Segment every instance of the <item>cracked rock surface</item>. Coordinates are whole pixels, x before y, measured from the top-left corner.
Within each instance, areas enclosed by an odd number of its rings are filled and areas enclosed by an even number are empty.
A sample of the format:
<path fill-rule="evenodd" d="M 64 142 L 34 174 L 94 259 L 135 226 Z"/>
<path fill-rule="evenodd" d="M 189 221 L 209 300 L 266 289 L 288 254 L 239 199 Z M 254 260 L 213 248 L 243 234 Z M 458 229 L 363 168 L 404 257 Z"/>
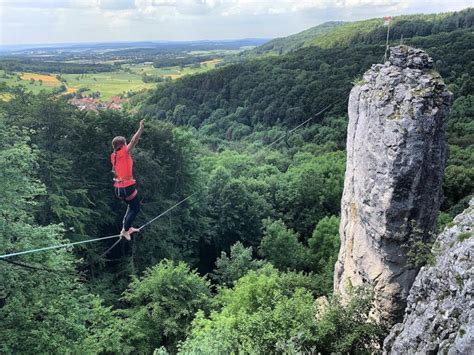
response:
<path fill-rule="evenodd" d="M 334 289 L 344 295 L 348 285 L 373 284 L 376 296 L 374 314 L 378 318 L 391 324 L 401 321 L 409 290 L 418 272 L 418 268 L 410 268 L 407 264 L 407 250 L 413 242 L 411 238 L 413 226 L 425 236 L 434 230 L 442 195 L 441 189 L 446 158 L 446 145 L 444 135 L 444 126 L 452 96 L 440 77 L 432 68 L 432 59 L 421 50 L 404 46 L 392 47 L 389 59 L 385 64 L 374 65 L 363 75 L 363 82 L 352 89 L 348 106 L 349 121 L 347 139 L 347 159 L 344 191 L 341 203 L 341 222 L 340 227 L 341 247 L 335 269 Z"/>
<path fill-rule="evenodd" d="M 426 266 L 422 268 L 417 276 L 408 296 L 408 302 L 403 322 L 394 326 L 384 343 L 384 354 L 433 354 L 437 353 L 446 354 L 474 354 L 474 260 L 474 199 L 472 199 L 469 208 L 455 218 L 453 222 L 439 236 L 434 245 L 433 251 L 437 256 L 433 266 Z"/>

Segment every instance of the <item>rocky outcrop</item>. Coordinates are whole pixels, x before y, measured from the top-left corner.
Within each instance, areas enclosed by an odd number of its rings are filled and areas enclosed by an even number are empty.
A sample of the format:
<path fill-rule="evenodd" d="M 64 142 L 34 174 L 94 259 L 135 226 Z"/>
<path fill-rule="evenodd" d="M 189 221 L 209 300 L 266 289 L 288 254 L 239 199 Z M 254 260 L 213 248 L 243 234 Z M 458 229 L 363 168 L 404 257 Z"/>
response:
<path fill-rule="evenodd" d="M 444 123 L 452 97 L 438 74 L 432 70 L 432 59 L 423 51 L 403 46 L 391 48 L 390 60 L 384 64 L 373 65 L 363 76 L 363 82 L 353 88 L 349 100 L 349 122 L 347 140 L 347 162 L 343 197 L 341 203 L 341 222 L 340 227 L 341 247 L 336 265 L 334 287 L 336 292 L 344 294 L 348 285 L 374 284 L 376 297 L 374 315 L 392 324 L 401 320 L 409 290 L 419 269 L 407 266 L 407 250 L 414 241 L 412 237 L 414 228 L 419 235 L 427 236 L 434 229 L 441 200 L 441 188 L 446 157 L 446 146 L 444 138 Z"/>
<path fill-rule="evenodd" d="M 403 322 L 394 326 L 384 343 L 384 352 L 391 354 L 425 354 L 430 353 L 453 354 L 470 354 L 474 353 L 474 240 L 474 199 L 472 199 L 469 208 L 456 218 L 438 237 L 433 248 L 433 253 L 437 255 L 434 265 L 423 267 L 415 280 L 408 297 L 408 302 Z"/>

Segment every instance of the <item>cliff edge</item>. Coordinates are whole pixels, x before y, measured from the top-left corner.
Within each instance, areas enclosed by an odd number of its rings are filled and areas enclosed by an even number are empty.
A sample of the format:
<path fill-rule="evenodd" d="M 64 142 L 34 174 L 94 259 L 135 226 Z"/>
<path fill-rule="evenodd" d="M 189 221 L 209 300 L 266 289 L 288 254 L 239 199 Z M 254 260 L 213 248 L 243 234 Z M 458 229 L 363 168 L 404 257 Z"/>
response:
<path fill-rule="evenodd" d="M 432 266 L 424 266 L 420 271 L 413 284 L 408 297 L 408 302 L 403 322 L 394 326 L 384 343 L 384 354 L 428 353 L 459 354 L 472 354 L 474 350 L 474 260 L 474 197 L 468 209 L 456 217 L 453 222 L 437 238 L 433 248 L 436 259 Z"/>

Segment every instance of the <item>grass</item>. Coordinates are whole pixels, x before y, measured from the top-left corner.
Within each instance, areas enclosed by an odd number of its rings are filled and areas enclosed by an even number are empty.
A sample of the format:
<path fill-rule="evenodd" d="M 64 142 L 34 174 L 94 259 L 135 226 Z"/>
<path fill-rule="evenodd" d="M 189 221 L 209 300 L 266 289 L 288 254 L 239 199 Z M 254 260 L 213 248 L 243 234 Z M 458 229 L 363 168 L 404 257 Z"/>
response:
<path fill-rule="evenodd" d="M 13 97 L 11 94 L 7 93 L 0 93 L 0 101 L 4 101 L 6 102 L 10 101 Z"/>
<path fill-rule="evenodd" d="M 254 48 L 256 46 L 245 46 L 238 49 L 227 49 L 205 50 L 192 51 L 188 52 L 188 54 L 193 55 L 202 55 L 200 56 L 207 55 L 228 55 L 237 54 L 243 51 L 243 50 L 250 49 Z"/>
<path fill-rule="evenodd" d="M 171 76 L 179 76 L 181 73 L 178 67 L 156 68 L 149 64 L 146 65 L 142 64 L 134 65 L 126 64 L 121 67 L 128 69 L 134 73 L 138 75 L 142 75 L 144 73 L 155 76 L 164 76 L 162 77 Z"/>
<path fill-rule="evenodd" d="M 2 70 L 0 70 L 0 82 L 5 82 L 9 86 L 14 87 L 21 86 L 27 91 L 32 93 L 37 94 L 44 90 L 50 92 L 57 87 L 62 84 L 57 80 L 55 76 L 45 75 L 34 73 L 21 73 L 7 74 Z M 40 79 L 44 82 L 41 84 L 38 79 Z M 34 83 L 31 82 L 31 79 L 35 79 Z"/>
<path fill-rule="evenodd" d="M 215 68 L 215 66 L 223 60 L 219 59 L 214 59 L 212 60 L 204 61 L 200 63 L 202 67 L 196 68 L 191 67 L 193 66 L 187 66 L 181 67 L 177 66 L 158 68 L 153 67 L 153 65 L 149 64 L 127 65 L 123 65 L 124 68 L 128 68 L 130 70 L 134 73 L 141 75 L 145 73 L 149 75 L 160 76 L 164 78 L 169 77 L 174 80 L 183 76 L 187 75 L 191 75 L 204 72 Z"/>
<path fill-rule="evenodd" d="M 67 81 L 68 90 L 78 90 L 82 88 L 86 88 L 93 92 L 99 91 L 101 94 L 100 98 L 103 100 L 107 100 L 114 96 L 126 93 L 130 91 L 134 92 L 152 88 L 157 85 L 154 83 L 144 83 L 141 78 L 141 75 L 134 73 L 129 73 L 121 71 L 116 72 L 110 72 L 90 74 L 63 74 L 62 77 Z"/>
<path fill-rule="evenodd" d="M 465 232 L 460 234 L 459 234 L 457 238 L 458 240 L 458 241 L 462 242 L 470 238 L 471 236 L 472 238 L 473 233 L 471 232 Z"/>
<path fill-rule="evenodd" d="M 168 77 L 174 80 L 184 76 L 200 73 L 213 69 L 222 59 L 214 59 L 202 62 L 200 68 L 193 68 L 193 66 L 156 68 L 149 64 L 135 64 L 137 65 L 124 64 L 122 69 L 112 72 L 108 72 L 89 74 L 61 74 L 67 85 L 67 93 L 73 93 L 81 89 L 90 89 L 85 93 L 94 92 L 100 92 L 100 99 L 105 101 L 114 96 L 156 87 L 157 83 L 143 83 L 142 78 L 143 73 L 154 76 Z M 56 78 L 56 74 L 52 73 L 50 75 L 35 73 L 15 73 L 7 76 L 4 71 L 0 70 L 0 82 L 4 82 L 9 86 L 22 86 L 28 91 L 37 94 L 43 90 L 50 92 L 61 85 L 61 82 Z M 38 81 L 42 79 L 42 84 Z"/>

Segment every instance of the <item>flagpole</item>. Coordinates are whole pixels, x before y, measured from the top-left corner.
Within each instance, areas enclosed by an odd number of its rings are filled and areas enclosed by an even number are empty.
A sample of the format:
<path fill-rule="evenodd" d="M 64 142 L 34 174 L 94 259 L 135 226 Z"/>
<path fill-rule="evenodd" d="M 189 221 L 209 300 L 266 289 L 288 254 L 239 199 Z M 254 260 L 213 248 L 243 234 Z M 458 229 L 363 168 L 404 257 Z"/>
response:
<path fill-rule="evenodd" d="M 389 36 L 390 28 L 391 18 L 389 18 L 388 21 L 387 35 L 386 40 L 386 45 L 384 58 L 384 62 L 388 61 L 387 60 L 387 55 L 389 47 L 388 40 L 389 42 Z"/>

